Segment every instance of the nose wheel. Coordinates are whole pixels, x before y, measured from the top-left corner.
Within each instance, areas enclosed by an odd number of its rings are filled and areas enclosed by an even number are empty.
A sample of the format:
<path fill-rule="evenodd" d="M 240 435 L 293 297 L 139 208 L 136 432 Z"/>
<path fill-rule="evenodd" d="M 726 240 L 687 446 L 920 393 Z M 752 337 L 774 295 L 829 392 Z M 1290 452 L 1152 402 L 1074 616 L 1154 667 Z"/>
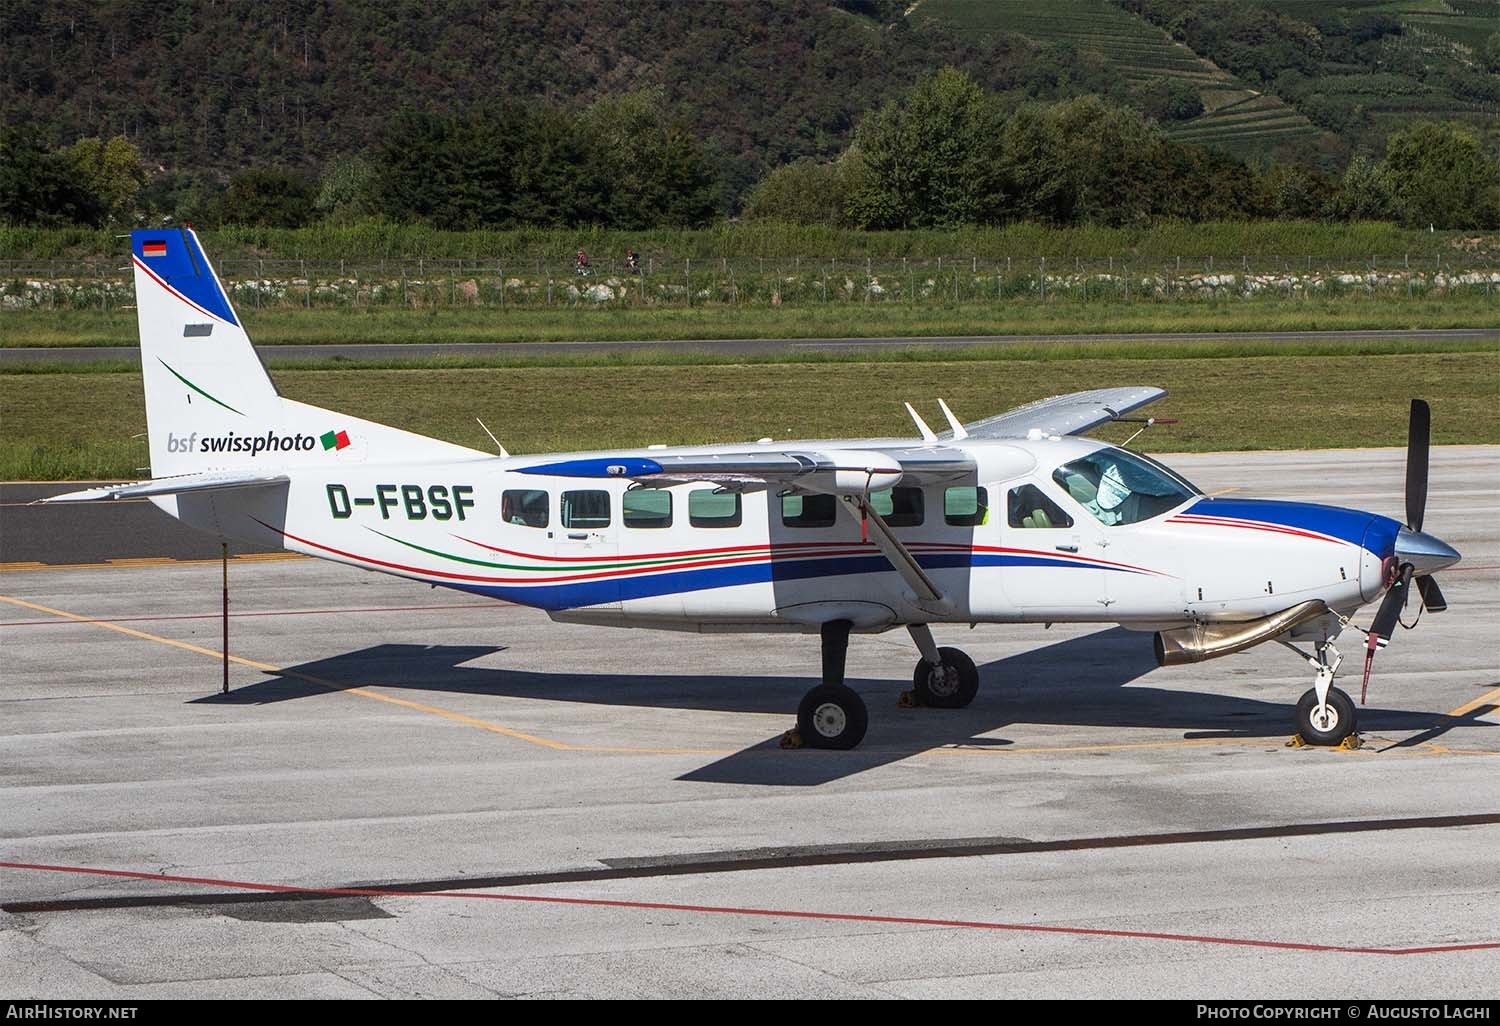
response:
<path fill-rule="evenodd" d="M 1308 745 L 1331 747 L 1343 744 L 1355 731 L 1357 723 L 1356 707 L 1349 695 L 1332 684 L 1343 658 L 1332 643 L 1326 640 L 1315 647 L 1315 655 L 1309 656 L 1285 641 L 1281 643 L 1303 657 L 1317 671 L 1313 687 L 1304 693 L 1297 704 L 1295 714 L 1296 734 L 1292 741 Z"/>
<path fill-rule="evenodd" d="M 1296 708 L 1296 724 L 1298 734 L 1306 744 L 1321 746 L 1338 746 L 1355 731 L 1356 723 L 1356 707 L 1349 695 L 1335 687 L 1329 687 L 1325 702 L 1320 703 L 1316 689 L 1309 689 L 1300 699 Z"/>

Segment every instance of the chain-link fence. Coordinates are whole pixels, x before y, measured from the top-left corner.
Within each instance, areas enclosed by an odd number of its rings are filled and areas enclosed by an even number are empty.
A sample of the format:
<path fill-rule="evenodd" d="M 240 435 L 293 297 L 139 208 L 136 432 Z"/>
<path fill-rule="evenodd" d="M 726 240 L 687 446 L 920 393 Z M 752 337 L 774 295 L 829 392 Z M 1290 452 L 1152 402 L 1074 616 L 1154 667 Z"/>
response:
<path fill-rule="evenodd" d="M 805 306 L 838 303 L 944 305 L 1057 301 L 1127 303 L 1256 296 L 1295 298 L 1377 295 L 1400 297 L 1500 296 L 1500 261 L 1483 254 L 1457 253 L 1432 257 L 1373 255 L 1368 259 L 1257 256 L 1154 260 L 1122 259 L 1057 261 L 1035 256 L 991 260 L 969 257 L 894 260 L 811 258 L 700 260 L 643 256 L 637 269 L 597 263 L 584 273 L 567 261 L 514 263 L 477 259 L 429 259 L 322 262 L 281 259 L 229 259 L 217 268 L 238 308 L 460 308 L 742 305 Z M 128 267 L 60 260 L 0 261 L 0 309 L 122 309 L 134 304 Z"/>

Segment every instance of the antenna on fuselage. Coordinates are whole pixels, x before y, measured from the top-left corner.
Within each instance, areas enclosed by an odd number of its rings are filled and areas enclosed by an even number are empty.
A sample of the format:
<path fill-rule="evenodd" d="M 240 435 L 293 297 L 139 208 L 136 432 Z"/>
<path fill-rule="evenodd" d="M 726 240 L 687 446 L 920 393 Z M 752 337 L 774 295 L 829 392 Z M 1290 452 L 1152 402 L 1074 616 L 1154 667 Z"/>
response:
<path fill-rule="evenodd" d="M 935 442 L 938 440 L 936 435 L 917 413 L 909 402 L 905 402 L 904 405 L 907 411 L 915 423 L 924 442 L 929 443 Z"/>
<path fill-rule="evenodd" d="M 503 458 L 509 458 L 510 454 L 480 418 L 476 415 L 475 419 L 496 446 L 499 455 Z"/>
<path fill-rule="evenodd" d="M 951 428 L 954 441 L 962 440 L 968 437 L 968 432 L 958 420 L 943 399 L 939 398 L 937 401 Z"/>

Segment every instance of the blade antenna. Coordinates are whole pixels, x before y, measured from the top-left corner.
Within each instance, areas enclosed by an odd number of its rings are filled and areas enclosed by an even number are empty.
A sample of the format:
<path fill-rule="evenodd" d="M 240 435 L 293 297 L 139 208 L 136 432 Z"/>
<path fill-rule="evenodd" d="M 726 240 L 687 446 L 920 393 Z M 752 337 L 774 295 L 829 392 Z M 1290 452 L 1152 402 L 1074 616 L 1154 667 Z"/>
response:
<path fill-rule="evenodd" d="M 909 402 L 905 402 L 904 406 L 916 425 L 924 442 L 931 443 L 938 441 L 937 436 L 916 412 Z"/>
<path fill-rule="evenodd" d="M 475 419 L 492 441 L 496 447 L 499 455 L 503 458 L 509 458 L 510 454 L 480 418 L 476 415 Z"/>
<path fill-rule="evenodd" d="M 937 401 L 951 428 L 954 442 L 968 438 L 968 433 L 952 412 L 943 399 L 939 398 Z"/>

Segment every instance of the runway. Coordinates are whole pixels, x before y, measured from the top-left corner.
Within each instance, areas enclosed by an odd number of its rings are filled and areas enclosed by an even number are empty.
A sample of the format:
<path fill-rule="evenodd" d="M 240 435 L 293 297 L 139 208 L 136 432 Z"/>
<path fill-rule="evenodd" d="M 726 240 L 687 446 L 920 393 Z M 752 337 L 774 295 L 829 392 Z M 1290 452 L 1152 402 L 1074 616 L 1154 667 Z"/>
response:
<path fill-rule="evenodd" d="M 1250 342 L 1263 344 L 1360 343 L 1375 340 L 1403 339 L 1412 342 L 1458 341 L 1463 340 L 1494 341 L 1498 333 L 1491 329 L 1356 329 L 1348 330 L 1273 332 L 1106 333 L 1047 335 L 919 336 L 860 338 L 700 339 L 661 341 L 485 343 L 421 343 L 298 345 L 261 344 L 255 347 L 263 361 L 282 363 L 327 360 L 386 361 L 437 357 L 500 358 L 542 358 L 550 356 L 594 356 L 630 353 L 654 353 L 665 355 L 700 352 L 729 357 L 846 352 L 876 353 L 892 349 L 965 349 L 1001 346 L 1058 344 Z M 121 361 L 140 363 L 138 346 L 113 347 L 0 348 L 0 368 L 19 364 Z"/>
<path fill-rule="evenodd" d="M 1500 769 L 1500 446 L 1434 448 L 1426 530 L 1458 547 L 1465 562 L 1440 576 L 1450 609 L 1398 634 L 1376 660 L 1358 751 L 1286 748 L 1292 707 L 1312 671 L 1275 644 L 1191 667 L 1155 668 L 1149 634 L 1061 626 L 936 628 L 939 643 L 962 646 L 981 667 L 981 695 L 964 711 L 897 708 L 916 657 L 904 633 L 854 639 L 848 672 L 872 711 L 866 744 L 850 753 L 778 748 L 819 662 L 815 637 L 681 635 L 554 624 L 538 612 L 309 560 L 240 559 L 232 563 L 231 693 L 220 696 L 219 564 L 146 552 L 102 518 L 88 558 L 71 555 L 70 531 L 41 521 L 13 534 L 17 506 L 0 508 L 5 564 L 0 590 L 0 994 L 12 999 L 313 997 L 1302 998 L 1492 999 L 1496 987 Z M 1206 492 L 1325 500 L 1400 516 L 1402 450 L 1165 456 Z M 1358 697 L 1362 636 L 1349 635 L 1342 686 Z M 167 519 L 149 506 L 87 507 L 131 524 Z"/>

